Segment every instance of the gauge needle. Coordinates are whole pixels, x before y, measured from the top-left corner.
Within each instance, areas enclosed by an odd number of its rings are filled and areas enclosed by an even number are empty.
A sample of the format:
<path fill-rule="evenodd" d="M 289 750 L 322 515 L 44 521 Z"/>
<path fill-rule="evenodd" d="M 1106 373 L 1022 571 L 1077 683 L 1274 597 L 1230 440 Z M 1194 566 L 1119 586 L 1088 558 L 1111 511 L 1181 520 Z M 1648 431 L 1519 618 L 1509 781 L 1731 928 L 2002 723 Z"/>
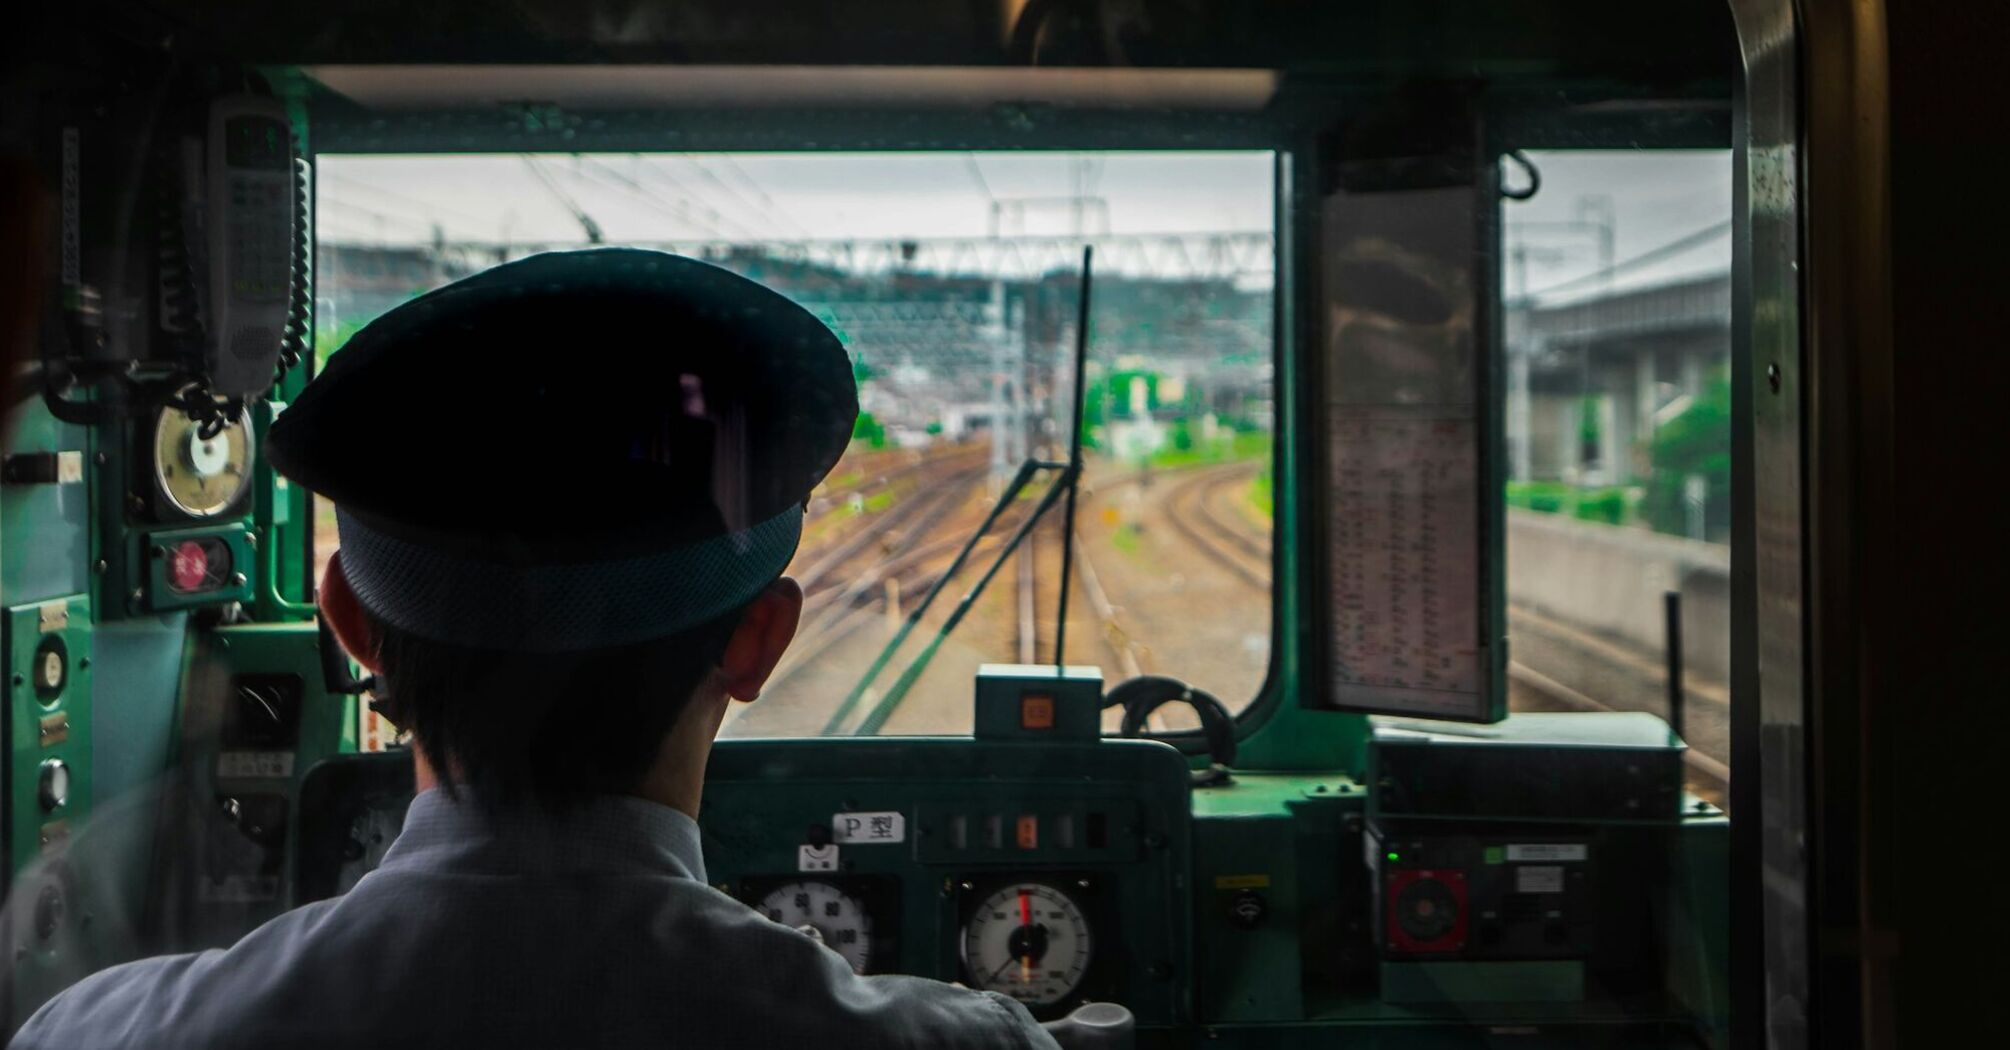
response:
<path fill-rule="evenodd" d="M 1033 926 L 1030 898 L 1030 893 L 1022 890 L 1019 895 L 1020 910 L 1023 926 L 1029 927 Z M 1022 983 L 1030 983 L 1031 975 L 1031 955 L 1022 955 L 1020 959 Z"/>

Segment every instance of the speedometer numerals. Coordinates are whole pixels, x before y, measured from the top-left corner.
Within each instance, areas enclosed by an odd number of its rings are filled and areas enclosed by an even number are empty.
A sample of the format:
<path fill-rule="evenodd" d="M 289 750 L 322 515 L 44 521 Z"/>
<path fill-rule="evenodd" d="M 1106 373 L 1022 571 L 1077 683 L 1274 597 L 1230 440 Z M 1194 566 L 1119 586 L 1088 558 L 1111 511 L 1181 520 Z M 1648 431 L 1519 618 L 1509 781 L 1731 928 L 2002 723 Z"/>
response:
<path fill-rule="evenodd" d="M 774 874 L 753 876 L 728 884 L 729 892 L 764 918 L 809 937 L 838 954 L 859 974 L 904 972 L 900 942 L 901 914 L 901 881 L 893 876 L 844 874 L 816 876 Z"/>
<path fill-rule="evenodd" d="M 770 920 L 801 932 L 836 952 L 859 974 L 867 973 L 872 963 L 873 917 L 858 898 L 844 892 L 831 883 L 817 880 L 804 880 L 777 885 L 758 901 L 755 909 Z"/>

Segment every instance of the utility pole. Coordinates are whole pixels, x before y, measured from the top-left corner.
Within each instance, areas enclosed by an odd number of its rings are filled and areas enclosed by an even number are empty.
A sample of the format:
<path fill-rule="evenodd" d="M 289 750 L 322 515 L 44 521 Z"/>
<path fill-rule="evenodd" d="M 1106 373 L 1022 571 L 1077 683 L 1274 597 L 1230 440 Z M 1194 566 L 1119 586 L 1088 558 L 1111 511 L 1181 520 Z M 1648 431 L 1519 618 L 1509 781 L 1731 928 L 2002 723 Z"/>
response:
<path fill-rule="evenodd" d="M 1018 461 L 1009 458 L 1008 444 L 1011 440 L 1006 388 L 1009 382 L 1006 360 L 1006 335 L 1004 289 L 1002 280 L 994 279 L 990 285 L 989 300 L 984 311 L 983 336 L 990 349 L 990 417 L 991 423 L 990 474 L 994 488 L 1002 485 L 1007 474 Z"/>

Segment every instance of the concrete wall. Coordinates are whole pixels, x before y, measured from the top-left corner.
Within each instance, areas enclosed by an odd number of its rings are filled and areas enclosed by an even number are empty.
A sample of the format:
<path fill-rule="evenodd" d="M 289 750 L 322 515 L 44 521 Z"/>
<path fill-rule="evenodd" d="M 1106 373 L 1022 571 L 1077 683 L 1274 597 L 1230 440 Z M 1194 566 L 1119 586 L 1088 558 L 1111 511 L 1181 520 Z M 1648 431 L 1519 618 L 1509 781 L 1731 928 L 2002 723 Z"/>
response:
<path fill-rule="evenodd" d="M 1605 635 L 1660 659 L 1665 639 L 1663 593 L 1674 589 L 1682 594 L 1685 667 L 1721 681 L 1728 677 L 1729 639 L 1729 548 L 1645 531 L 1586 522 L 1509 507 L 1507 514 L 1507 594 L 1510 604 L 1523 606 L 1588 632 Z"/>

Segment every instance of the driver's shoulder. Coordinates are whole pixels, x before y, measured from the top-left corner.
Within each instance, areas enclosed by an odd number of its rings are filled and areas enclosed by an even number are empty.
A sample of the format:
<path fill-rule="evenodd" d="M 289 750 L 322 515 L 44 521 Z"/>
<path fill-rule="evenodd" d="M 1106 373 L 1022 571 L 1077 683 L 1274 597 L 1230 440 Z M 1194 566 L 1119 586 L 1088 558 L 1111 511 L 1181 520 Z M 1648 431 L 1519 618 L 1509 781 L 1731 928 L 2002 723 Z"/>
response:
<path fill-rule="evenodd" d="M 247 1006 L 261 1000 L 275 986 L 300 976 L 296 968 L 282 964 L 322 922 L 332 902 L 322 902 L 281 913 L 229 947 L 141 958 L 111 966 L 83 978 L 41 1006 L 8 1045 L 12 1048 L 34 1047 L 195 1045 L 201 1032 L 226 1021 L 231 1005 Z"/>

